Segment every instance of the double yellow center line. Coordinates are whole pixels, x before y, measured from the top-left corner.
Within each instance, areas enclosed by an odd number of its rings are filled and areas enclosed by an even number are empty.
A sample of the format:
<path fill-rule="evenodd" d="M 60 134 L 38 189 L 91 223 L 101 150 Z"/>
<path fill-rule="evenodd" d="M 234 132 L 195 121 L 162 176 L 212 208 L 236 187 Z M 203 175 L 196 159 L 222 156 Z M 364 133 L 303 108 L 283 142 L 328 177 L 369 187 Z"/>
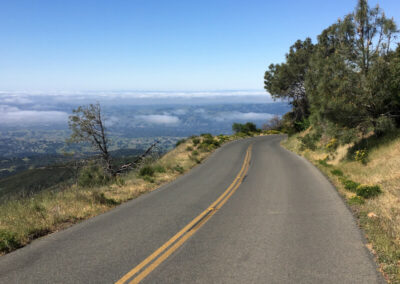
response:
<path fill-rule="evenodd" d="M 116 284 L 131 283 L 129 284 L 138 283 L 142 280 L 174 252 L 215 214 L 218 209 L 220 209 L 239 187 L 247 173 L 250 164 L 252 144 L 250 145 L 247 150 L 245 158 L 241 169 L 236 177 L 229 187 L 225 190 L 226 191 L 206 209 L 189 223 L 175 235 L 129 272 L 116 282 Z"/>

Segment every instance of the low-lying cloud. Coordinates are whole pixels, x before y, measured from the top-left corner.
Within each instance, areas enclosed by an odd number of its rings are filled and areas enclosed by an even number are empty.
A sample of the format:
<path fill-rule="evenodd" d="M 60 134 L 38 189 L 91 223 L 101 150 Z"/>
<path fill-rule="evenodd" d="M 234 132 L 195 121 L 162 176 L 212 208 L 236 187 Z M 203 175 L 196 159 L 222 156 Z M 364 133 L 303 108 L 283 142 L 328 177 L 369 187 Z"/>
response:
<path fill-rule="evenodd" d="M 176 125 L 180 123 L 180 119 L 176 116 L 164 114 L 163 115 L 159 115 L 153 114 L 155 115 L 140 115 L 135 117 L 140 121 L 145 122 L 149 124 L 166 125 Z"/>
<path fill-rule="evenodd" d="M 214 118 L 215 120 L 220 121 L 232 121 L 236 120 L 240 121 L 267 120 L 271 119 L 274 115 L 269 113 L 243 112 L 234 111 L 230 112 L 221 112 L 216 114 Z"/>
<path fill-rule="evenodd" d="M 23 125 L 44 124 L 48 124 L 67 123 L 68 118 L 68 114 L 66 112 L 58 111 L 50 111 L 24 110 L 17 107 L 6 105 L 0 105 L 0 125 L 5 125 L 9 126 L 16 125 Z"/>

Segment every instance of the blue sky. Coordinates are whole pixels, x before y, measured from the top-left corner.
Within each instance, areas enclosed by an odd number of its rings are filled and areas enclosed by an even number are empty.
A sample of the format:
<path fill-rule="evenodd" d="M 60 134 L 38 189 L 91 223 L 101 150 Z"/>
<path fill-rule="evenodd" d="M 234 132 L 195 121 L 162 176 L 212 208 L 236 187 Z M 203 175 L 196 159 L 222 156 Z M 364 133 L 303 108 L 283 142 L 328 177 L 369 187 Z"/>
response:
<path fill-rule="evenodd" d="M 295 1 L 283 0 L 229 0 L 174 1 L 134 0 L 94 0 L 8 1 L 2 0 L 0 4 L 0 90 L 14 91 L 135 90 L 186 90 L 263 89 L 263 73 L 269 64 L 281 62 L 290 45 L 296 40 L 309 36 L 314 40 L 321 31 L 339 18 L 354 9 L 357 0 L 336 0 L 332 1 L 310 0 Z M 371 0 L 370 4 L 375 5 L 378 1 L 388 17 L 393 17 L 399 24 L 400 16 L 400 0 Z"/>

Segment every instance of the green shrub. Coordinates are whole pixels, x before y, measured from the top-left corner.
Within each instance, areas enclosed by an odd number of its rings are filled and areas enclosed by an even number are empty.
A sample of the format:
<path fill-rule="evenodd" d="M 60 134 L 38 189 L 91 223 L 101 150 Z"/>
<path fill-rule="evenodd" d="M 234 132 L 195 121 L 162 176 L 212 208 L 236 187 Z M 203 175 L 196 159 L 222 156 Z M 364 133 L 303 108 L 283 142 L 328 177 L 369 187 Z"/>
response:
<path fill-rule="evenodd" d="M 111 177 L 105 173 L 103 169 L 98 165 L 91 163 L 85 167 L 79 172 L 78 179 L 77 181 L 79 186 L 84 187 L 91 187 L 105 185 L 109 183 L 111 179 Z"/>
<path fill-rule="evenodd" d="M 368 199 L 369 198 L 374 197 L 378 195 L 382 192 L 379 186 L 377 185 L 369 186 L 371 185 L 359 185 L 356 189 L 356 194 L 361 197 Z"/>
<path fill-rule="evenodd" d="M 355 129 L 349 129 L 345 128 L 341 130 L 341 134 L 338 137 L 339 142 L 342 144 L 348 144 L 355 141 L 357 138 L 357 130 Z"/>
<path fill-rule="evenodd" d="M 153 167 L 149 166 L 145 166 L 140 169 L 139 174 L 141 176 L 153 176 L 155 172 L 155 169 Z"/>
<path fill-rule="evenodd" d="M 186 142 L 186 139 L 181 139 L 177 141 L 175 146 L 177 147 L 177 146 L 181 145 L 181 144 Z"/>
<path fill-rule="evenodd" d="M 0 232 L 0 252 L 9 252 L 22 246 L 15 233 L 5 230 L 1 229 Z"/>
<path fill-rule="evenodd" d="M 155 179 L 152 177 L 147 175 L 143 177 L 143 181 L 144 180 L 148 182 L 153 183 L 155 182 Z"/>
<path fill-rule="evenodd" d="M 342 171 L 338 169 L 334 169 L 330 171 L 332 172 L 331 173 L 334 175 L 339 176 L 343 176 L 344 175 Z"/>
<path fill-rule="evenodd" d="M 164 167 L 161 165 L 158 164 L 154 166 L 154 171 L 160 173 L 165 173 L 166 171 L 165 167 Z"/>
<path fill-rule="evenodd" d="M 173 169 L 178 172 L 181 173 L 185 172 L 184 171 L 183 167 L 179 165 L 176 165 Z"/>
<path fill-rule="evenodd" d="M 260 131 L 256 126 L 255 124 L 251 122 L 247 122 L 246 124 L 234 123 L 233 122 L 232 129 L 234 132 L 235 133 L 244 133 L 248 134 L 252 133 L 253 136 L 253 133 L 259 133 Z"/>
<path fill-rule="evenodd" d="M 205 152 L 209 151 L 209 147 L 208 149 L 209 144 L 201 143 L 198 147 L 198 149 L 204 152 Z"/>
<path fill-rule="evenodd" d="M 317 161 L 319 162 L 318 163 L 323 166 L 327 167 L 331 167 L 333 166 L 327 163 L 327 159 L 321 159 Z"/>
<path fill-rule="evenodd" d="M 367 164 L 368 160 L 368 153 L 366 149 L 363 149 L 355 151 L 354 156 L 354 160 L 357 161 L 361 162 L 363 164 Z"/>
<path fill-rule="evenodd" d="M 222 135 L 223 134 L 219 135 L 218 134 L 219 143 L 222 144 L 226 141 L 228 140 L 228 136 Z"/>
<path fill-rule="evenodd" d="M 189 146 L 187 146 L 186 151 L 192 151 L 193 149 L 193 147 Z"/>
<path fill-rule="evenodd" d="M 300 149 L 301 150 L 309 149 L 314 151 L 317 147 L 316 146 L 316 142 L 319 140 L 320 136 L 315 134 L 308 133 L 302 137 L 298 137 L 299 141 L 301 142 Z"/>
<path fill-rule="evenodd" d="M 345 188 L 346 189 L 352 192 L 356 192 L 357 187 L 361 184 L 348 179 L 344 179 L 343 178 L 342 183 Z"/>
<path fill-rule="evenodd" d="M 359 196 L 355 196 L 353 197 L 352 197 L 348 199 L 348 203 L 351 205 L 361 205 L 365 203 L 365 202 L 364 198 L 363 198 Z"/>
<path fill-rule="evenodd" d="M 396 129 L 396 126 L 394 120 L 388 117 L 382 116 L 376 120 L 375 133 L 379 136 L 392 132 Z"/>
<path fill-rule="evenodd" d="M 199 152 L 195 150 L 192 152 L 192 156 L 198 156 L 199 154 Z"/>
<path fill-rule="evenodd" d="M 213 138 L 212 134 L 208 133 L 204 133 L 200 135 L 202 137 L 206 139 L 213 139 Z"/>
<path fill-rule="evenodd" d="M 301 121 L 295 121 L 294 123 L 294 127 L 297 131 L 298 132 L 305 130 L 310 127 L 311 123 L 309 119 L 305 119 Z"/>
<path fill-rule="evenodd" d="M 209 137 L 205 138 L 202 142 L 202 144 L 206 144 L 209 145 L 214 143 L 214 139 L 212 137 L 210 138 Z"/>
<path fill-rule="evenodd" d="M 197 138 L 192 138 L 192 142 L 194 146 L 196 146 L 200 143 L 200 139 L 196 137 Z"/>

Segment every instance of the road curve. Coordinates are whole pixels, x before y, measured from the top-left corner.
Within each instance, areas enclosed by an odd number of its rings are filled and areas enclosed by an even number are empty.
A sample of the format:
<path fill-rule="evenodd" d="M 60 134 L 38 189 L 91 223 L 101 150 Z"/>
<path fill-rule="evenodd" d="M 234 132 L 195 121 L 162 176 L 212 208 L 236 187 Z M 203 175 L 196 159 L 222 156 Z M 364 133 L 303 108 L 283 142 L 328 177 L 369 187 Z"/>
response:
<path fill-rule="evenodd" d="M 223 146 L 201 165 L 172 183 L 120 206 L 111 211 L 62 231 L 40 239 L 21 249 L 0 258 L 0 283 L 115 283 L 159 249 L 164 253 L 175 245 L 170 254 L 155 265 L 160 256 L 147 265 L 154 266 L 141 283 L 384 283 L 371 256 L 365 247 L 362 236 L 353 217 L 335 190 L 322 174 L 307 161 L 280 147 L 279 143 L 284 136 L 268 136 L 236 141 Z M 166 242 L 188 225 L 192 225 L 176 241 L 182 243 L 178 246 L 174 243 L 164 248 Z M 225 201 L 223 205 L 210 207 L 217 200 Z M 125 283 L 134 280 L 138 276 L 132 275 Z M 247 150 L 251 144 L 251 161 Z"/>

